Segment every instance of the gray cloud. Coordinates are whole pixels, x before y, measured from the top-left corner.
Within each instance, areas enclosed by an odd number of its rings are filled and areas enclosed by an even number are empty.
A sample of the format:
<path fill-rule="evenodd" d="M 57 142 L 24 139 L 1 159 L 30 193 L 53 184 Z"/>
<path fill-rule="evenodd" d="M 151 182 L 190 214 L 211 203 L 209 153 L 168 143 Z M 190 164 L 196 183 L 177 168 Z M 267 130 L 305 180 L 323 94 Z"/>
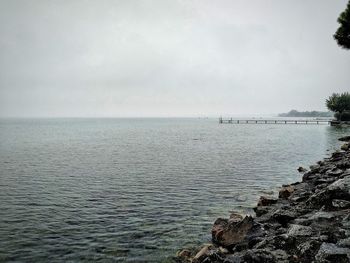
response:
<path fill-rule="evenodd" d="M 349 90 L 350 76 L 350 53 L 338 47 L 332 37 L 338 25 L 336 19 L 346 5 L 346 0 L 329 1 L 323 0 L 300 0 L 286 1 L 272 0 L 230 1 L 190 0 L 66 1 L 39 1 L 1 0 L 0 8 L 0 116 L 183 116 L 276 113 L 295 108 L 302 110 L 324 110 L 324 99 L 331 93 Z"/>

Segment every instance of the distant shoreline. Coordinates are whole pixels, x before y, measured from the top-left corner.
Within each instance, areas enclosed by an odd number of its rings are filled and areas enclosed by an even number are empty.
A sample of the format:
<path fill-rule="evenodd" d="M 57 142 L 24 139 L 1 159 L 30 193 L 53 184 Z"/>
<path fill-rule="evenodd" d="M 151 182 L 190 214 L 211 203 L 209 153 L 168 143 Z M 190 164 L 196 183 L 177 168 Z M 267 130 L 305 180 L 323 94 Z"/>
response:
<path fill-rule="evenodd" d="M 329 118 L 333 118 L 334 114 L 335 113 L 330 112 L 312 111 L 306 111 L 300 112 L 296 110 L 292 110 L 287 113 L 282 113 L 278 114 L 278 117 L 316 117 Z"/>

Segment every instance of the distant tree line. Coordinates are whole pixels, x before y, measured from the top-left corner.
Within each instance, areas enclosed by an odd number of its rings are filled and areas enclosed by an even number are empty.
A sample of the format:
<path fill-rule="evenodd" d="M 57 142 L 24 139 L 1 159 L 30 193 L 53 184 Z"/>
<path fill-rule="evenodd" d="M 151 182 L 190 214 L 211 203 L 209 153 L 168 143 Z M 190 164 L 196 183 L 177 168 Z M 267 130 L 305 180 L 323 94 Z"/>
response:
<path fill-rule="evenodd" d="M 282 113 L 277 116 L 282 117 L 333 117 L 334 113 L 330 112 L 312 111 L 304 111 L 300 112 L 296 110 L 292 110 L 287 113 Z"/>

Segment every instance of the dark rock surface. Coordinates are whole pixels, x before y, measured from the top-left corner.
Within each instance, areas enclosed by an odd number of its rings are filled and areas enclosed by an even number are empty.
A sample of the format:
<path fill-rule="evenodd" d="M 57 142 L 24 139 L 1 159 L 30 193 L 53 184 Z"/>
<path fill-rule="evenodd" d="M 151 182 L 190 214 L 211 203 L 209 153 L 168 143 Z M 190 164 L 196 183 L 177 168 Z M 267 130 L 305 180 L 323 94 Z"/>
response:
<path fill-rule="evenodd" d="M 331 157 L 319 162 L 315 165 L 310 166 L 310 170 L 299 169 L 303 174 L 302 181 L 289 185 L 285 185 L 280 189 L 278 198 L 262 196 L 254 210 L 257 216 L 241 215 L 234 213 L 227 219 L 218 218 L 212 228 L 212 244 L 207 244 L 195 249 L 185 249 L 178 252 L 174 261 L 178 262 L 217 263 L 286 262 L 300 262 L 304 263 L 313 262 L 350 262 L 350 149 L 349 145 L 350 135 L 340 139 L 346 142 L 339 151 L 334 152 Z"/>

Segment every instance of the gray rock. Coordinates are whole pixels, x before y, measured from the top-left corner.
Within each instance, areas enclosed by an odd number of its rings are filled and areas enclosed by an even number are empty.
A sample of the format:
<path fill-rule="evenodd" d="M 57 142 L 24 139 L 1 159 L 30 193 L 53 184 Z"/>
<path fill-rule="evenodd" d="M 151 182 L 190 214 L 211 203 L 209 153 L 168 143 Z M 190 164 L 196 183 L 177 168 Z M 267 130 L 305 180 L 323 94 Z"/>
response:
<path fill-rule="evenodd" d="M 331 157 L 331 161 L 335 161 L 340 160 L 343 156 L 344 158 L 344 152 L 336 151 L 334 152 L 333 152 Z"/>
<path fill-rule="evenodd" d="M 316 212 L 312 212 L 301 216 L 293 220 L 293 224 L 303 225 L 305 226 L 309 226 L 316 229 L 325 229 L 331 226 L 331 223 L 335 220 L 338 215 L 334 212 L 323 211 L 320 211 Z"/>
<path fill-rule="evenodd" d="M 328 175 L 333 176 L 340 176 L 343 172 L 343 170 L 337 168 L 335 169 L 329 170 L 325 173 Z"/>
<path fill-rule="evenodd" d="M 337 199 L 333 199 L 332 202 L 333 207 L 338 208 L 346 208 L 350 207 L 350 201 L 343 200 Z"/>
<path fill-rule="evenodd" d="M 307 172 L 307 168 L 306 170 L 305 168 L 300 166 L 297 170 L 298 172 L 302 173 Z"/>
<path fill-rule="evenodd" d="M 266 235 L 267 231 L 264 229 L 263 225 L 258 223 L 254 223 L 252 228 L 248 231 L 244 240 L 245 243 L 247 243 L 249 248 L 251 248 L 256 244 L 263 240 Z"/>
<path fill-rule="evenodd" d="M 278 262 L 281 263 L 285 263 L 289 262 L 288 259 L 288 255 L 284 250 L 276 249 L 271 250 L 269 249 L 253 249 L 245 252 L 244 257 L 243 255 L 244 262 L 268 263 Z"/>
<path fill-rule="evenodd" d="M 241 257 L 241 256 L 234 254 L 235 255 L 230 255 L 226 257 L 223 263 L 242 263 L 244 262 L 242 258 Z"/>
<path fill-rule="evenodd" d="M 243 255 L 244 262 L 254 262 L 258 263 L 262 262 L 266 263 L 271 262 L 271 263 L 276 262 L 278 261 L 276 259 L 270 250 L 264 249 L 252 249 L 254 250 L 249 250 L 245 252 L 244 257 Z"/>
<path fill-rule="evenodd" d="M 321 184 L 326 186 L 327 185 L 332 183 L 338 179 L 335 177 L 328 177 L 326 178 L 317 178 L 314 183 L 315 185 L 319 185 Z"/>
<path fill-rule="evenodd" d="M 288 224 L 291 221 L 297 217 L 296 211 L 295 211 L 289 207 L 285 207 L 285 208 L 278 209 L 278 210 L 274 212 L 272 216 L 273 218 L 274 219 L 282 225 L 284 226 Z"/>
<path fill-rule="evenodd" d="M 310 215 L 309 220 L 316 222 L 319 222 L 324 221 L 329 222 L 329 220 L 333 219 L 337 216 L 334 213 L 330 212 L 322 211 L 318 211 L 320 212 L 313 213 Z"/>
<path fill-rule="evenodd" d="M 343 178 L 349 175 L 350 175 L 350 169 L 346 169 L 341 176 Z"/>
<path fill-rule="evenodd" d="M 301 225 L 293 224 L 292 224 L 288 230 L 287 235 L 294 237 L 305 236 L 311 236 L 313 233 L 313 231 L 311 227 Z"/>
<path fill-rule="evenodd" d="M 315 173 L 319 171 L 320 167 L 320 165 L 316 164 L 318 165 L 311 165 L 310 168 L 311 172 Z"/>
<path fill-rule="evenodd" d="M 345 247 L 350 248 L 350 237 L 347 237 L 349 238 L 339 240 L 337 243 L 338 246 L 341 247 Z"/>
<path fill-rule="evenodd" d="M 327 188 L 329 191 L 333 191 L 342 192 L 348 195 L 350 195 L 350 176 L 347 176 L 343 178 L 336 181 L 327 187 Z"/>
<path fill-rule="evenodd" d="M 299 252 L 299 257 L 303 259 L 304 262 L 312 262 L 313 259 L 315 255 L 318 251 L 320 246 L 320 242 L 313 240 L 309 241 L 307 241 L 298 245 L 297 248 Z"/>
<path fill-rule="evenodd" d="M 268 213 L 270 209 L 268 208 L 270 207 L 262 206 L 258 206 L 254 208 L 254 212 L 255 212 L 257 217 L 259 217 L 263 215 Z"/>
<path fill-rule="evenodd" d="M 269 206 L 273 204 L 277 203 L 278 200 L 276 198 L 267 196 L 261 196 L 258 202 L 258 206 Z"/>
<path fill-rule="evenodd" d="M 315 259 L 319 262 L 327 262 L 348 263 L 350 259 L 350 249 L 346 248 L 340 247 L 332 243 L 322 243 L 321 247 L 320 247 L 318 252 L 315 257 Z"/>
<path fill-rule="evenodd" d="M 316 209 L 321 207 L 324 206 L 329 207 L 327 208 L 332 207 L 332 200 L 335 199 L 339 199 L 350 200 L 350 176 L 346 176 L 346 177 L 337 180 L 331 184 L 324 188 L 320 188 L 319 191 L 315 191 L 315 193 L 308 199 L 307 204 L 311 206 Z"/>

